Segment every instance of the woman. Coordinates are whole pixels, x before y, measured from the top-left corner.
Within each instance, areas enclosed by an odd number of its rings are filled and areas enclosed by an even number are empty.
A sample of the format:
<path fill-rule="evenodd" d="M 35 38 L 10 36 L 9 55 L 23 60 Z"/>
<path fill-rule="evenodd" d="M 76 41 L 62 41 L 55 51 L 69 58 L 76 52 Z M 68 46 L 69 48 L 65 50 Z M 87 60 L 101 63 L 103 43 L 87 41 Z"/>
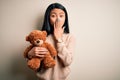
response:
<path fill-rule="evenodd" d="M 54 3 L 50 5 L 49 5 L 47 9 L 45 14 L 44 21 L 43 25 L 42 30 L 46 30 L 48 34 L 47 38 L 47 42 L 48 42 L 54 46 L 56 48 L 57 52 L 58 52 L 56 58 L 55 56 L 56 63 L 55 67 L 46 69 L 41 69 L 37 72 L 36 73 L 39 79 L 40 80 L 67 80 L 68 78 L 68 74 L 69 76 L 70 71 L 69 67 L 73 59 L 73 53 L 74 43 L 74 39 L 72 35 L 71 35 L 69 31 L 68 18 L 67 12 L 64 6 L 58 3 Z M 48 50 L 45 48 L 39 47 L 35 47 L 33 48 L 28 52 L 28 56 L 29 56 L 32 57 L 30 56 L 44 57 L 44 56 L 47 52 Z"/>

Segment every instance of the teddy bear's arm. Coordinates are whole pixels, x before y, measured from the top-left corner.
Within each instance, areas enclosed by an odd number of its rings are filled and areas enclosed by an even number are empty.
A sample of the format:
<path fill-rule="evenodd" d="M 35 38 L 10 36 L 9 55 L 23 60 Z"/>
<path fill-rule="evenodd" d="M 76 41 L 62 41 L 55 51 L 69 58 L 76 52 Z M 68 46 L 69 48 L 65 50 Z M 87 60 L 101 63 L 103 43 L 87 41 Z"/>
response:
<path fill-rule="evenodd" d="M 31 45 L 25 49 L 24 54 L 24 58 L 28 58 L 29 60 L 28 53 L 32 48 L 32 45 Z"/>
<path fill-rule="evenodd" d="M 47 43 L 46 42 L 46 46 L 52 57 L 53 57 L 57 55 L 57 51 L 56 50 L 51 44 Z"/>

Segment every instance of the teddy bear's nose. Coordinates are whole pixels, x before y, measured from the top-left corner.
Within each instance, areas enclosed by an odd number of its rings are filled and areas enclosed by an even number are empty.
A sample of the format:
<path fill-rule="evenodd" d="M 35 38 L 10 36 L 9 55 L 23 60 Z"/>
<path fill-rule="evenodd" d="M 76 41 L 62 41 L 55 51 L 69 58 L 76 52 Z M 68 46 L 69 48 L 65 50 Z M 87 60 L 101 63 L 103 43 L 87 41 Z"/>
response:
<path fill-rule="evenodd" d="M 37 43 L 41 42 L 39 41 L 38 39 Z"/>

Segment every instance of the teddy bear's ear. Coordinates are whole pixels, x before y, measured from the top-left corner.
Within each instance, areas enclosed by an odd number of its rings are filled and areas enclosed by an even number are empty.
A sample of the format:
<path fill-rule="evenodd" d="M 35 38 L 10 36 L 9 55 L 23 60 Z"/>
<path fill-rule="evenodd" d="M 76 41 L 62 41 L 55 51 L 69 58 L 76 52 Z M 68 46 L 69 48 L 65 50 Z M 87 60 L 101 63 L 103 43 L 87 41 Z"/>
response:
<path fill-rule="evenodd" d="M 29 41 L 29 36 L 26 36 L 26 41 Z"/>
<path fill-rule="evenodd" d="M 46 37 L 47 36 L 47 32 L 45 31 L 43 31 L 43 33 Z"/>

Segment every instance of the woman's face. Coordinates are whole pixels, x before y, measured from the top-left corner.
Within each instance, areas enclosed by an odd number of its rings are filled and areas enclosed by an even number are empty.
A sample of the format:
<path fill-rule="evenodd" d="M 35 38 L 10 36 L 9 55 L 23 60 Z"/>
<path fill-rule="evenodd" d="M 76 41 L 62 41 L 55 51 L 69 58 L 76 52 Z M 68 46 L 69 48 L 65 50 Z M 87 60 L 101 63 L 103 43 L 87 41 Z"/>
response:
<path fill-rule="evenodd" d="M 50 15 L 50 22 L 53 27 L 57 19 L 58 23 L 59 21 L 60 26 L 58 27 L 63 27 L 65 20 L 65 12 L 63 10 L 55 8 L 56 9 L 51 10 Z"/>

